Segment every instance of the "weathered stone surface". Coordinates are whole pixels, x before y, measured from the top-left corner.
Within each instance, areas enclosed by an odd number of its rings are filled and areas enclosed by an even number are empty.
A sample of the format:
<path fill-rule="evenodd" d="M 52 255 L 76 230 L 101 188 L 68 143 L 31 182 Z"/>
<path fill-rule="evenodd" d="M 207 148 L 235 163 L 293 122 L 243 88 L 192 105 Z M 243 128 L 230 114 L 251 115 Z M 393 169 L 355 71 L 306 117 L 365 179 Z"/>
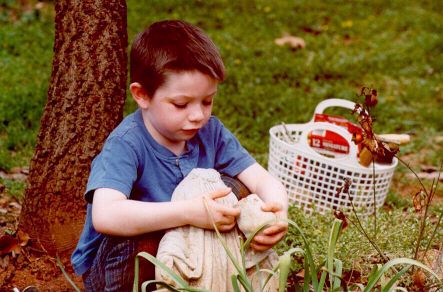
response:
<path fill-rule="evenodd" d="M 237 273 L 234 266 L 225 251 L 215 231 L 202 229 L 192 226 L 185 226 L 169 230 L 161 240 L 157 255 L 158 259 L 176 272 L 192 286 L 207 289 L 214 292 L 224 292 L 233 291 L 230 276 Z M 177 187 L 172 196 L 172 201 L 185 200 L 225 187 L 218 172 L 212 169 L 194 169 Z M 255 289 L 259 291 L 259 277 L 255 275 L 256 263 L 262 268 L 271 269 L 278 261 L 277 256 L 273 250 L 262 253 L 255 253 L 249 249 L 246 254 L 246 266 L 248 270 L 248 274 L 253 281 Z M 242 235 L 238 228 L 234 228 L 233 230 L 222 234 L 223 239 L 239 263 L 241 263 L 240 246 L 240 239 Z M 216 201 L 226 205 L 233 206 L 238 203 L 236 196 L 232 193 Z M 175 285 L 174 281 L 160 268 L 156 268 L 156 279 Z M 277 278 L 274 278 L 264 291 L 278 291 Z M 263 273 L 260 279 L 265 279 L 267 275 Z"/>
<path fill-rule="evenodd" d="M 237 220 L 237 224 L 242 233 L 248 238 L 258 227 L 265 223 L 276 219 L 276 215 L 272 212 L 266 212 L 261 209 L 264 203 L 256 194 L 250 194 L 250 195 L 240 200 L 237 205 L 240 207 L 241 211 L 239 218 Z M 254 266 L 256 262 L 260 262 L 270 256 L 275 251 L 270 250 L 263 252 L 254 252 L 252 249 L 247 251 L 246 265 L 248 268 Z"/>
<path fill-rule="evenodd" d="M 261 209 L 264 203 L 256 194 L 251 194 L 245 198 L 240 200 L 238 204 L 241 210 L 241 213 L 237 221 L 238 226 L 243 233 L 247 237 L 257 229 L 261 225 L 267 222 L 272 220 L 276 220 L 276 215 L 272 212 L 266 212 Z"/>

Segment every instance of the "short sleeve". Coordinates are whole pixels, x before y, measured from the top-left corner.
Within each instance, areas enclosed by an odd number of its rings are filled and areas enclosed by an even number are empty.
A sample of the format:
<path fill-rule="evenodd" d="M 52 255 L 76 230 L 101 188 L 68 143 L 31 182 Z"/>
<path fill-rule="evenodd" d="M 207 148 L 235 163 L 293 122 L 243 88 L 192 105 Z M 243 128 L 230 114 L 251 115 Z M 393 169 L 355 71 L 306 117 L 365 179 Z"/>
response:
<path fill-rule="evenodd" d="M 137 178 L 137 174 L 138 162 L 137 155 L 134 149 L 130 144 L 119 137 L 112 137 L 106 141 L 102 150 L 92 163 L 91 170 L 85 194 L 85 198 L 88 202 L 92 202 L 93 192 L 99 188 L 110 188 L 119 191 L 128 197 L 129 197 L 134 183 Z"/>
<path fill-rule="evenodd" d="M 228 175 L 234 177 L 250 166 L 256 162 L 255 160 L 241 144 L 238 140 L 220 121 L 216 120 L 216 143 L 215 147 L 216 151 L 216 158 L 215 165 L 216 169 L 220 172 Z"/>

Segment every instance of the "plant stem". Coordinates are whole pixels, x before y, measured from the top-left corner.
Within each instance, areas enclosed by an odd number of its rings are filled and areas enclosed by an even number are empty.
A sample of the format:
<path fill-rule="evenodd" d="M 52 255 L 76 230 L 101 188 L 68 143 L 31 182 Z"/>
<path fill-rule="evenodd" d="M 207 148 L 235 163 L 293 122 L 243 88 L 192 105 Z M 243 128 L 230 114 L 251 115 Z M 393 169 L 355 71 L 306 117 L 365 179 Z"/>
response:
<path fill-rule="evenodd" d="M 376 209 L 377 211 L 376 202 L 376 194 L 375 177 L 375 160 L 373 156 L 372 161 L 372 168 L 373 172 L 372 176 L 373 180 L 373 198 L 374 204 L 373 202 L 374 212 L 374 238 L 378 237 L 377 236 L 377 214 Z"/>
<path fill-rule="evenodd" d="M 425 204 L 425 208 L 424 213 L 422 219 L 420 223 L 419 235 L 417 239 L 416 247 L 415 248 L 414 259 L 418 260 L 418 256 L 419 248 L 424 236 L 426 225 L 426 221 L 428 214 L 430 202 L 432 201 L 433 196 L 435 192 L 434 191 L 433 184 L 434 186 L 434 181 L 433 181 L 429 195 L 429 196 L 426 197 Z"/>
<path fill-rule="evenodd" d="M 430 239 L 425 249 L 423 257 L 425 257 L 428 250 L 440 225 L 443 215 L 443 209 L 437 221 L 437 223 L 433 231 Z M 440 175 L 443 165 L 443 159 L 440 166 L 439 172 L 436 183 L 435 188 L 434 188 L 430 191 L 435 193 L 434 189 L 437 190 L 439 181 L 440 179 Z"/>
<path fill-rule="evenodd" d="M 433 231 L 430 239 L 425 249 L 424 256 L 425 258 L 427 251 L 428 251 L 432 241 L 433 240 L 435 235 L 437 231 L 443 216 L 443 210 L 440 214 L 439 218 L 435 227 Z"/>
<path fill-rule="evenodd" d="M 390 259 L 386 256 L 384 254 L 377 245 L 366 232 L 362 225 L 353 203 L 352 197 L 350 196 L 349 192 L 346 192 L 351 203 L 352 209 L 358 223 L 358 227 L 353 221 L 348 218 L 351 223 L 355 226 L 356 226 L 357 230 L 363 234 L 368 240 L 370 243 L 376 250 L 384 260 L 386 262 L 388 262 Z"/>
<path fill-rule="evenodd" d="M 419 182 L 422 188 L 426 195 L 425 206 L 425 208 L 423 216 L 421 219 L 419 233 L 416 244 L 415 249 L 414 255 L 414 259 L 417 260 L 420 245 L 423 238 L 426 225 L 426 219 L 428 215 L 429 206 L 432 200 L 435 193 L 436 188 L 434 188 L 434 182 L 436 181 L 433 181 L 431 187 L 430 192 L 428 192 L 424 185 L 422 181 L 418 176 L 416 172 L 405 162 L 397 156 L 395 156 L 398 160 L 408 168 L 415 176 Z M 442 160 L 436 185 L 438 185 L 439 177 L 440 179 L 440 174 L 443 164 L 443 160 Z"/>
<path fill-rule="evenodd" d="M 422 182 L 422 181 L 418 176 L 416 172 L 411 168 L 409 164 L 402 160 L 399 156 L 395 155 L 394 156 L 404 165 L 412 172 L 419 182 L 422 188 L 425 192 L 427 196 L 429 195 L 425 187 Z"/>

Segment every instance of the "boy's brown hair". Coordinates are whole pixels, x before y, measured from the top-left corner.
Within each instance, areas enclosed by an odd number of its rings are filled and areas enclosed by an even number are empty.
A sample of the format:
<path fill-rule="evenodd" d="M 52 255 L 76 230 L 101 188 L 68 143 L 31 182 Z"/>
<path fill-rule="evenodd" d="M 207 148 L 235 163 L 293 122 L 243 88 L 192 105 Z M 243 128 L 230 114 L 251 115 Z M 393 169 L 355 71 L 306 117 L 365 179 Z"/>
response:
<path fill-rule="evenodd" d="M 179 20 L 167 20 L 154 23 L 147 29 L 137 35 L 132 44 L 130 55 L 130 69 L 131 83 L 136 82 L 141 84 L 149 97 L 152 97 L 157 89 L 164 84 L 168 72 L 197 70 L 221 82 L 225 77 L 225 70 L 223 62 L 218 49 L 210 38 L 199 28 L 186 22 Z"/>

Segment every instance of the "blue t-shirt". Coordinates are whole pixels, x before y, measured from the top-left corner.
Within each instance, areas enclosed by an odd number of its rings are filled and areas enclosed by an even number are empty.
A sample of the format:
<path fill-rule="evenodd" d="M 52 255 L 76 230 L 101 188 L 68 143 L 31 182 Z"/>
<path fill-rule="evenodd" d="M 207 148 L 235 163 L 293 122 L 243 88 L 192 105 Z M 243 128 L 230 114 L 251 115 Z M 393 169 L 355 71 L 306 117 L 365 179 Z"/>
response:
<path fill-rule="evenodd" d="M 85 197 L 88 202 L 86 220 L 82 234 L 71 259 L 75 272 L 80 275 L 87 271 L 91 266 L 104 235 L 96 232 L 92 224 L 92 197 L 95 190 L 99 188 L 110 188 L 120 191 L 130 199 L 153 202 L 162 202 L 169 201 L 175 188 L 193 168 L 212 168 L 224 174 L 231 176 L 236 176 L 255 162 L 248 152 L 243 148 L 233 134 L 215 117 L 211 117 L 206 125 L 200 129 L 196 136 L 187 141 L 185 153 L 178 156 L 165 147 L 156 142 L 149 133 L 144 124 L 141 111 L 137 111 L 126 117 L 107 139 L 100 154 L 93 160 L 86 190 Z"/>

